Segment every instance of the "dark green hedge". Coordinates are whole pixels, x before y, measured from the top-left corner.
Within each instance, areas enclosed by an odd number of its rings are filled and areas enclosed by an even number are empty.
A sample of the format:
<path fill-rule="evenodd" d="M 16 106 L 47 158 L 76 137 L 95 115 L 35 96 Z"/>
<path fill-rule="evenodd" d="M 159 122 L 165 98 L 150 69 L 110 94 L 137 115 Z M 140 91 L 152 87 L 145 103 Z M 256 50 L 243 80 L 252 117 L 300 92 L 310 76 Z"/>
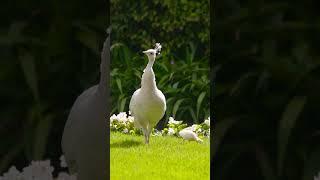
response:
<path fill-rule="evenodd" d="M 179 47 L 188 45 L 189 42 L 194 42 L 199 44 L 200 54 L 209 55 L 209 0 L 192 1 L 180 0 L 175 1 L 167 0 L 158 0 L 150 1 L 144 0 L 140 1 L 128 0 L 111 0 L 111 22 L 114 32 L 113 39 L 118 42 L 121 42 L 128 45 L 135 50 L 139 50 L 148 48 L 156 42 L 162 43 L 164 48 L 170 50 L 170 52 L 176 52 Z"/>

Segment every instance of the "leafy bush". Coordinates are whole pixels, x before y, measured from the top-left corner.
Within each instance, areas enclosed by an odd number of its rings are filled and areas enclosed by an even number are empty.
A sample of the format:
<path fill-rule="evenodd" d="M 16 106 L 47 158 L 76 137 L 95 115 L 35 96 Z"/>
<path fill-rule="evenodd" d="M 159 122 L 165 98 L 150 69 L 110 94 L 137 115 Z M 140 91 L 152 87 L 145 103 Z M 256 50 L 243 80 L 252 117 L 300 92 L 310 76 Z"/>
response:
<path fill-rule="evenodd" d="M 131 1 L 123 0 L 111 0 L 111 25 L 115 30 L 114 39 L 118 42 L 124 43 L 130 45 L 130 47 L 136 50 L 149 48 L 149 46 L 157 41 L 159 41 L 172 52 L 176 52 L 176 49 L 186 45 L 190 42 L 198 42 L 201 50 L 200 54 L 209 55 L 209 0 L 193 1 L 187 1 L 179 0 L 175 1 L 167 0 L 162 1 L 158 0 L 151 1 L 143 0 L 138 2 L 130 0 Z"/>

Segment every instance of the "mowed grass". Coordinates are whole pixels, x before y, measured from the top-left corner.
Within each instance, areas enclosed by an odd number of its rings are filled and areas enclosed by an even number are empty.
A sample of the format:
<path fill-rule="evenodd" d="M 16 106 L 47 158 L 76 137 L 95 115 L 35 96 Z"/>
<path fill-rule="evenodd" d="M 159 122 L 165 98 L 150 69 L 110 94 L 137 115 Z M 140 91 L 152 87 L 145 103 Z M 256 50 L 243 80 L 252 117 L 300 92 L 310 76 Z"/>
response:
<path fill-rule="evenodd" d="M 151 136 L 149 145 L 144 145 L 144 137 L 111 132 L 110 145 L 111 146 L 110 153 L 111 165 L 110 174 L 111 180 L 138 179 L 140 180 L 145 179 L 176 179 L 205 180 L 210 178 L 210 150 L 209 139 L 205 138 L 203 143 L 184 141 L 183 139 L 175 137 L 157 137 Z"/>

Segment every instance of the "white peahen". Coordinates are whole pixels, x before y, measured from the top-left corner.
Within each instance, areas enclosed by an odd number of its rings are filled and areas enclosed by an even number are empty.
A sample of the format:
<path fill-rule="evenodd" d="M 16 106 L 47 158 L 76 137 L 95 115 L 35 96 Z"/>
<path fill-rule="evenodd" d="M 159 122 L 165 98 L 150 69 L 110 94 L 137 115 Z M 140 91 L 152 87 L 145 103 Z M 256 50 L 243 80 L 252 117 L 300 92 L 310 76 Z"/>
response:
<path fill-rule="evenodd" d="M 159 121 L 164 115 L 166 110 L 166 102 L 165 97 L 161 91 L 157 88 L 155 78 L 155 74 L 152 67 L 155 61 L 157 55 L 160 54 L 161 48 L 160 43 L 156 43 L 155 49 L 150 49 L 142 52 L 147 55 L 149 61 L 146 67 L 142 76 L 141 83 L 141 88 L 135 91 L 131 99 L 130 103 L 129 108 L 134 119 L 134 123 L 137 128 L 141 128 L 143 132 L 145 139 L 145 143 L 149 145 L 149 139 L 152 129 Z"/>

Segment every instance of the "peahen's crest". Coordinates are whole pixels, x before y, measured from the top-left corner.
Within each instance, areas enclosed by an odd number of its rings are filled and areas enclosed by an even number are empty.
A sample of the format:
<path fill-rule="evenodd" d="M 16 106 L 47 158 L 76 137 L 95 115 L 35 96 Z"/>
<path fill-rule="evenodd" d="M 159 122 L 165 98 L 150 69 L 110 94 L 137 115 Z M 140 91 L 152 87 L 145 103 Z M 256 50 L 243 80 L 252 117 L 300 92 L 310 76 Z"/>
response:
<path fill-rule="evenodd" d="M 154 50 L 155 49 L 156 50 L 156 54 L 159 55 L 161 51 L 161 49 L 162 47 L 160 43 L 156 43 L 155 46 Z"/>

